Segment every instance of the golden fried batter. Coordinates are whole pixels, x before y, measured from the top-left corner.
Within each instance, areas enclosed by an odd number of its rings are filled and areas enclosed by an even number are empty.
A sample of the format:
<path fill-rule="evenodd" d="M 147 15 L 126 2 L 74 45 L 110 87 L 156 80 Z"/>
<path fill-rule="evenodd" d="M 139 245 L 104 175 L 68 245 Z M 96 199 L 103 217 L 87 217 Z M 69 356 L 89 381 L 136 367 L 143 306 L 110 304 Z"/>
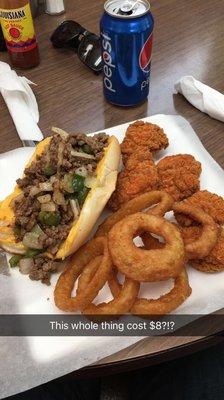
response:
<path fill-rule="evenodd" d="M 168 156 L 159 161 L 157 165 L 158 174 L 161 182 L 160 188 L 168 193 L 173 197 L 175 201 L 179 201 L 184 199 L 190 196 L 199 189 L 200 185 L 199 179 L 201 172 L 201 166 L 200 162 L 196 161 L 192 155 L 186 154 L 177 154 L 179 155 Z"/>
<path fill-rule="evenodd" d="M 169 144 L 168 139 L 163 130 L 163 129 L 156 125 L 147 122 L 139 121 L 134 122 L 136 123 L 130 124 L 126 132 L 125 138 L 121 146 L 121 150 L 123 157 L 124 163 L 130 155 L 135 152 L 138 147 L 141 147 L 152 152 L 167 148 L 168 144 Z"/>
<path fill-rule="evenodd" d="M 224 263 L 220 264 L 222 263 L 211 262 L 206 260 L 191 260 L 191 266 L 196 269 L 202 272 L 212 273 L 224 271 Z"/>
<path fill-rule="evenodd" d="M 198 260 L 191 260 L 190 263 L 192 267 L 201 271 L 210 273 L 217 272 L 224 270 L 224 229 L 222 227 L 216 244 L 208 256 L 202 259 Z M 187 243 L 191 243 L 198 239 L 200 235 L 200 226 L 192 226 L 190 227 L 185 227 L 181 229 L 182 236 L 185 244 Z"/>
<path fill-rule="evenodd" d="M 220 271 L 224 269 L 224 230 L 222 227 L 216 244 L 208 256 L 200 260 L 191 260 L 190 263 L 193 267 L 201 271 L 206 272 L 215 272 Z M 185 243 L 191 243 L 198 239 L 200 235 L 200 226 L 192 226 L 190 227 L 185 227 L 181 229 L 182 236 Z"/>
<path fill-rule="evenodd" d="M 185 244 L 188 244 L 193 242 L 198 239 L 201 233 L 201 226 L 192 226 L 190 227 L 186 227 L 184 228 L 180 227 L 180 230 Z"/>
<path fill-rule="evenodd" d="M 158 249 L 162 249 L 164 246 L 165 242 L 160 241 L 159 239 L 151 234 L 147 233 L 143 233 L 142 235 L 141 233 L 141 238 L 143 242 L 144 246 L 147 250 Z"/>
<path fill-rule="evenodd" d="M 130 200 L 138 195 L 146 192 L 152 190 L 158 189 L 159 185 L 159 180 L 156 167 L 153 161 L 151 153 L 142 148 L 138 148 L 128 159 L 124 170 L 119 173 L 115 192 L 112 195 L 108 203 L 108 207 L 115 212 L 121 205 Z"/>
<path fill-rule="evenodd" d="M 187 204 L 196 205 L 203 209 L 206 212 L 214 219 L 216 223 L 220 224 L 224 224 L 224 200 L 222 197 L 212 193 L 206 190 L 202 191 L 198 191 L 189 198 L 185 200 Z M 175 217 L 178 223 L 182 226 L 191 226 L 197 224 L 193 220 L 186 216 L 179 213 L 175 213 Z"/>
<path fill-rule="evenodd" d="M 196 260 L 190 260 L 189 262 L 191 266 L 203 272 L 211 273 L 215 272 L 219 272 L 224 270 L 224 228 L 221 228 L 216 245 L 214 247 L 209 255 L 202 259 Z M 189 244 L 199 239 L 201 232 L 201 226 L 192 226 L 188 227 L 180 228 L 183 239 L 185 244 Z M 165 245 L 153 236 L 148 234 L 142 234 L 141 236 L 145 247 L 148 249 L 160 249 Z"/>

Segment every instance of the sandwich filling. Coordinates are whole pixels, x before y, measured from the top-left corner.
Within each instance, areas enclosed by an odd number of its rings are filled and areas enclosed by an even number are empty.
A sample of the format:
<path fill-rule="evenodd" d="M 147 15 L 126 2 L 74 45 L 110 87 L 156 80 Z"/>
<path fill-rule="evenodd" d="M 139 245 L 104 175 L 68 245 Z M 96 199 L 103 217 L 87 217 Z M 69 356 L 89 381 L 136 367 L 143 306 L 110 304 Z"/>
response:
<path fill-rule="evenodd" d="M 58 263 L 53 259 L 63 242 L 67 237 L 72 226 L 79 217 L 84 202 L 96 179 L 96 171 L 97 165 L 104 155 L 104 150 L 108 145 L 108 136 L 104 133 L 100 133 L 91 137 L 81 133 L 69 135 L 58 129 L 41 155 L 37 156 L 33 162 L 25 169 L 23 178 L 17 180 L 17 185 L 23 192 L 10 203 L 16 219 L 13 230 L 17 242 L 22 242 L 27 249 L 25 256 L 13 256 L 10 261 L 11 267 L 19 264 L 21 272 L 28 273 L 31 279 L 40 280 L 44 283 L 49 284 L 50 273 L 58 269 Z M 43 255 L 47 253 L 49 257 Z"/>

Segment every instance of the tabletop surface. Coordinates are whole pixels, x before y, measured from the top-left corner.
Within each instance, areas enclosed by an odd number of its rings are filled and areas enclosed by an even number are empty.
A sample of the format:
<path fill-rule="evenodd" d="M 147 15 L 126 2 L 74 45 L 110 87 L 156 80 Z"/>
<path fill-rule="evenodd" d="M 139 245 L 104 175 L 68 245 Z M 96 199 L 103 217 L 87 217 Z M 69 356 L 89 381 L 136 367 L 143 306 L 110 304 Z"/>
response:
<path fill-rule="evenodd" d="M 56 26 L 65 19 L 71 19 L 75 20 L 91 31 L 97 33 L 99 29 L 99 21 L 103 8 L 104 0 L 77 1 L 66 0 L 66 14 L 59 16 L 39 15 L 35 20 L 36 31 L 40 47 L 41 63 L 36 69 L 18 72 L 37 84 L 34 89 L 40 110 L 40 121 L 39 125 L 45 136 L 50 135 L 51 126 L 58 126 L 70 132 L 80 131 L 87 132 L 101 130 L 112 126 L 159 113 L 170 114 L 179 114 L 189 121 L 205 147 L 219 164 L 224 168 L 224 132 L 223 123 L 213 119 L 202 113 L 189 104 L 181 95 L 174 95 L 174 83 L 184 75 L 191 75 L 218 90 L 224 92 L 223 68 L 224 62 L 224 26 L 223 21 L 224 5 L 223 0 L 151 0 L 151 6 L 155 21 L 154 41 L 150 96 L 147 102 L 137 107 L 124 109 L 110 105 L 104 99 L 102 91 L 102 77 L 95 75 L 83 65 L 72 51 L 60 51 L 53 49 L 49 40 L 50 35 Z M 191 337 L 175 337 L 167 338 L 146 338 L 130 348 L 126 349 L 98 363 L 102 365 L 120 362 L 143 356 L 154 356 L 160 352 L 166 352 L 184 345 L 189 345 L 199 339 Z M 22 146 L 2 98 L 0 98 L 0 153 Z M 0 53 L 0 61 L 8 61 L 7 53 Z"/>

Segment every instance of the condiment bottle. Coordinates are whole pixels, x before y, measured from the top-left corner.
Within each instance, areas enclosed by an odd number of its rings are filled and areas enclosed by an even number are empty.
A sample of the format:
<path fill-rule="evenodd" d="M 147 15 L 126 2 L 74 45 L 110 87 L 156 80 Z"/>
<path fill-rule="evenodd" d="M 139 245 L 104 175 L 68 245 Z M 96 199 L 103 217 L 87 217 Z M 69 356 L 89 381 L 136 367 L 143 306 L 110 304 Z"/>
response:
<path fill-rule="evenodd" d="M 34 29 L 33 21 L 29 1 L 27 0 L 0 0 L 0 20 L 9 55 L 13 66 L 19 68 L 29 68 L 37 66 L 39 63 L 39 51 Z"/>

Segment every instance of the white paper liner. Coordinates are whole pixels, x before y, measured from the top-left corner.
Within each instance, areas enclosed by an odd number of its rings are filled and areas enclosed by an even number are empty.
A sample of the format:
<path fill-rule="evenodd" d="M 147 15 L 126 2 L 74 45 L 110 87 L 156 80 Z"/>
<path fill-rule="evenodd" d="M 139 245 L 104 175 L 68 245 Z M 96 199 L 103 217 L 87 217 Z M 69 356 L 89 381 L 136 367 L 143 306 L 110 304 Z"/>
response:
<path fill-rule="evenodd" d="M 97 361 L 134 343 L 143 338 L 135 337 L 75 337 L 17 338 L 0 338 L 0 347 L 1 351 L 0 364 L 1 374 L 0 399 L 32 388 Z M 168 149 L 157 154 L 157 159 L 170 155 L 181 153 L 189 153 L 202 163 L 201 188 L 224 196 L 224 174 L 222 169 L 214 160 L 205 149 L 190 125 L 186 120 L 179 116 L 156 115 L 143 120 L 155 123 L 163 127 L 169 139 L 170 144 Z M 53 276 L 51 288 L 37 282 L 32 282 L 27 277 L 20 274 L 17 269 L 13 269 L 10 277 L 0 276 L 0 313 L 17 313 L 48 314 L 61 313 L 55 306 L 53 300 L 53 289 L 58 276 Z M 192 289 L 192 295 L 175 312 L 181 314 L 207 314 L 224 307 L 224 272 L 213 274 L 205 274 L 188 267 L 189 278 Z M 21 175 L 22 168 L 32 152 L 32 149 L 18 149 L 0 156 L 0 199 L 11 192 L 16 178 Z M 157 284 L 145 284 L 142 290 L 145 294 L 148 286 L 149 293 L 157 297 L 162 294 L 161 290 L 167 290 L 170 282 Z M 129 123 L 105 130 L 106 133 L 116 135 L 121 142 Z"/>

